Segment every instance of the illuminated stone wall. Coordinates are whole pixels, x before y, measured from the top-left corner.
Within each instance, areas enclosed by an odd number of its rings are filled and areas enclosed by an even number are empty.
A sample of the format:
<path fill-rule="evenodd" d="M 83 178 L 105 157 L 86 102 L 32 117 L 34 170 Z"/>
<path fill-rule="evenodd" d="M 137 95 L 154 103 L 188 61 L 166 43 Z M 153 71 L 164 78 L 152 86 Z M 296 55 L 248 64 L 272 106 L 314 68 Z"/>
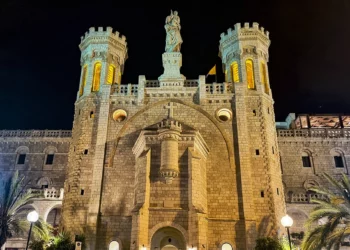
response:
<path fill-rule="evenodd" d="M 33 199 L 31 203 L 25 207 L 22 211 L 24 218 L 28 211 L 35 210 L 38 212 L 40 217 L 50 223 L 52 220 L 52 212 L 55 208 L 60 213 L 61 206 L 64 195 L 63 191 L 63 187 L 65 179 L 65 172 L 68 161 L 68 151 L 71 139 L 71 131 L 49 130 L 0 130 L 0 189 L 4 188 L 5 183 L 18 169 L 20 177 L 25 177 L 24 181 L 27 185 L 26 192 L 32 192 L 38 194 L 37 198 Z M 26 235 L 19 235 L 7 241 L 5 247 L 9 248 L 16 247 L 25 247 L 26 239 Z M 46 160 L 49 155 L 54 155 L 52 162 Z M 20 155 L 25 155 L 24 161 L 19 160 Z"/>
<path fill-rule="evenodd" d="M 283 180 L 285 188 L 285 193 L 287 209 L 293 219 L 296 220 L 295 225 L 290 230 L 297 232 L 305 231 L 303 224 L 308 217 L 309 213 L 315 205 L 310 203 L 310 199 L 313 194 L 306 189 L 315 186 L 329 186 L 328 182 L 321 174 L 326 173 L 337 178 L 341 178 L 342 172 L 349 176 L 350 148 L 350 142 L 348 134 L 348 129 L 334 129 L 314 128 L 312 129 L 284 129 L 278 130 L 278 138 L 283 174 Z M 303 167 L 302 156 L 308 156 L 310 160 L 310 167 Z M 343 163 L 343 167 L 336 167 L 334 157 L 339 155 Z"/>

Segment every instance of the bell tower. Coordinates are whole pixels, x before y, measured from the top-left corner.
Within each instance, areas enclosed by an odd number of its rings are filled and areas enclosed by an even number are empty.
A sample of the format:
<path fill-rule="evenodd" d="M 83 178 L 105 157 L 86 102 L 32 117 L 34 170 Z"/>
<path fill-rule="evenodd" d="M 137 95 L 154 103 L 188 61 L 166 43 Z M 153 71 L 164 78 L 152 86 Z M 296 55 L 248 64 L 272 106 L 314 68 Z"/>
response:
<path fill-rule="evenodd" d="M 62 229 L 69 231 L 72 235 L 85 234 L 88 246 L 88 249 L 96 249 L 94 245 L 97 232 L 98 219 L 100 207 L 102 178 L 105 159 L 110 102 L 110 96 L 120 84 L 125 61 L 127 58 L 127 45 L 125 36 L 120 36 L 118 32 L 113 32 L 112 28 L 108 27 L 104 30 L 101 26 L 97 30 L 93 27 L 81 37 L 81 42 L 79 46 L 81 53 L 81 75 L 79 87 L 75 104 L 75 110 L 72 134 L 72 141 L 70 147 L 66 177 L 65 188 L 65 197 L 63 204 Z"/>
<path fill-rule="evenodd" d="M 242 184 L 242 190 L 240 196 L 246 231 L 246 241 L 247 249 L 251 249 L 257 237 L 267 235 L 273 236 L 284 230 L 280 224 L 280 220 L 285 213 L 285 206 L 283 194 L 283 189 L 275 122 L 272 93 L 269 82 L 267 62 L 269 57 L 268 49 L 270 45 L 269 33 L 257 23 L 250 24 L 246 22 L 242 28 L 240 22 L 232 28 L 228 29 L 227 33 L 222 33 L 221 36 L 219 49 L 227 81 L 232 82 L 234 91 L 233 108 L 235 112 L 233 124 L 236 136 L 235 143 L 237 162 Z"/>

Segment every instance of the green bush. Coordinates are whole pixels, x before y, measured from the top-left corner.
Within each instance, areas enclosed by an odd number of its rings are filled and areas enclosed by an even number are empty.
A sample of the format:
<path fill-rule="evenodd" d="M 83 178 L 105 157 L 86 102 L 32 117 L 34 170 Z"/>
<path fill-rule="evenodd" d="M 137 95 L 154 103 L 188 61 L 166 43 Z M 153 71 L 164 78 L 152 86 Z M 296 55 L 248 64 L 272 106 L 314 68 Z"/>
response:
<path fill-rule="evenodd" d="M 256 245 L 255 250 L 283 250 L 282 246 L 281 245 L 278 240 L 275 239 L 270 237 L 261 237 L 263 238 L 258 238 L 256 241 Z"/>

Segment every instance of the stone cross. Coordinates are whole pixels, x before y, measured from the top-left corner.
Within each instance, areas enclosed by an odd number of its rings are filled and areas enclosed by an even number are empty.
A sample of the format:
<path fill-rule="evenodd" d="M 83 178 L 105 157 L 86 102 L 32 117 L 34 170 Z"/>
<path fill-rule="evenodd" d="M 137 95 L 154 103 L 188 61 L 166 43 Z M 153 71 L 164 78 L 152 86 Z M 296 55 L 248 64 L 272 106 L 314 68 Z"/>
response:
<path fill-rule="evenodd" d="M 166 109 L 169 109 L 168 114 L 168 118 L 170 118 L 168 119 L 173 118 L 173 113 L 174 109 L 173 111 L 174 108 L 178 108 L 178 106 L 172 102 L 169 102 L 168 105 L 165 106 Z"/>

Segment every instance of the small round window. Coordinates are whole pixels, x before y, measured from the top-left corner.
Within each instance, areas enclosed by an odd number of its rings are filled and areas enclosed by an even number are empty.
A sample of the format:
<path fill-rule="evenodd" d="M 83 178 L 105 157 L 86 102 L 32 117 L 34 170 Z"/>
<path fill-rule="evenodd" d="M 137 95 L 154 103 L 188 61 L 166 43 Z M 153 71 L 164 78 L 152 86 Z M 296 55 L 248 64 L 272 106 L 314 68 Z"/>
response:
<path fill-rule="evenodd" d="M 228 121 L 232 119 L 232 114 L 231 110 L 224 108 L 225 109 L 221 109 L 217 111 L 216 115 L 219 120 L 223 122 L 224 122 Z"/>
<path fill-rule="evenodd" d="M 119 109 L 113 112 L 113 120 L 118 121 L 116 122 L 121 122 L 125 120 L 127 117 L 127 113 L 126 111 L 122 109 Z"/>

